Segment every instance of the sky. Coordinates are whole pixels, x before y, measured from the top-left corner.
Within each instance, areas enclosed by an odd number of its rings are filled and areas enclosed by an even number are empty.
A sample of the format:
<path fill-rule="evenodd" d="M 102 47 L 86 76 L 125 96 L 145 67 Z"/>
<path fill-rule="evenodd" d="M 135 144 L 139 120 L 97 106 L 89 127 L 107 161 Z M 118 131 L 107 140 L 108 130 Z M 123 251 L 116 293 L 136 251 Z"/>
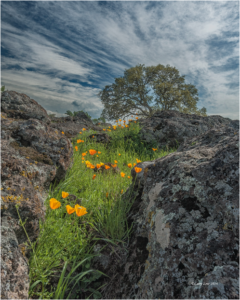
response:
<path fill-rule="evenodd" d="M 99 118 L 104 106 L 97 94 L 107 85 L 113 84 L 116 78 L 123 76 L 125 70 L 140 64 L 147 66 L 168 65 L 177 69 L 180 76 L 185 75 L 185 84 L 192 84 L 198 89 L 198 95 L 197 109 L 205 107 L 208 115 L 217 115 L 234 120 L 239 119 L 239 1 L 94 1 L 1 1 L 1 86 L 5 86 L 5 90 L 23 93 L 35 100 L 50 113 L 54 113 L 58 116 L 66 116 L 65 112 L 83 110 L 94 118 Z"/>

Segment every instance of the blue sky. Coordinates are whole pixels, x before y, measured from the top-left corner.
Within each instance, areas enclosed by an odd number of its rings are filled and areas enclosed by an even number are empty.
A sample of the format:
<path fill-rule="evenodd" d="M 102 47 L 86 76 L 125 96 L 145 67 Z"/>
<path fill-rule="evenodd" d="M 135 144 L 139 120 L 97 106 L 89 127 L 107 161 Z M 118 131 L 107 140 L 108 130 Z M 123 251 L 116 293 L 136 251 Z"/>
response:
<path fill-rule="evenodd" d="M 94 118 L 99 118 L 104 107 L 97 93 L 107 85 L 111 85 L 116 77 L 123 76 L 124 70 L 143 63 L 145 66 L 168 65 L 177 69 L 180 76 L 185 75 L 185 84 L 192 84 L 198 89 L 198 97 L 197 108 L 206 107 L 208 115 L 218 115 L 235 120 L 239 118 L 239 1 L 117 1 L 84 1 L 1 1 L 1 86 L 5 85 L 6 89 L 25 94 L 36 101 L 46 109 L 48 113 L 56 113 L 56 116 L 63 116 L 67 110 L 75 111 L 82 110 L 87 112 Z"/>

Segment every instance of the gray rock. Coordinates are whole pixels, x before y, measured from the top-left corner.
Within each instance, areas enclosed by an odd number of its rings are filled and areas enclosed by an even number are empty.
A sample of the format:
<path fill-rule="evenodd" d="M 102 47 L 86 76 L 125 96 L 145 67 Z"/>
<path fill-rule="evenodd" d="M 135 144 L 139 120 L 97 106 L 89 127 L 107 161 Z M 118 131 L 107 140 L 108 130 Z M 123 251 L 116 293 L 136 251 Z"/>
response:
<path fill-rule="evenodd" d="M 28 119 L 32 118 L 41 120 L 47 124 L 50 124 L 51 121 L 45 109 L 34 100 L 24 94 L 18 93 L 14 91 L 5 91 L 1 93 L 1 111 L 7 114 L 8 116 L 9 117 L 17 119 Z"/>
<path fill-rule="evenodd" d="M 136 164 L 143 170 L 137 174 L 134 167 L 131 171 L 133 181 L 122 198 L 133 203 L 128 215 L 128 226 L 132 226 L 132 232 L 129 240 L 125 244 L 109 245 L 105 248 L 106 242 L 99 240 L 98 245 L 102 250 L 100 258 L 93 259 L 92 267 L 103 272 L 110 277 L 100 278 L 102 284 L 107 284 L 101 292 L 104 299 L 200 299 L 204 298 L 215 299 L 239 299 L 239 127 L 239 122 L 217 116 L 204 117 L 182 114 L 175 111 L 157 112 L 152 118 L 138 120 L 142 127 L 141 135 L 144 140 L 156 139 L 160 148 L 178 146 L 177 151 L 154 161 L 147 161 Z M 29 280 L 28 273 L 28 257 L 23 248 L 27 240 L 24 232 L 20 225 L 14 204 L 19 203 L 19 212 L 22 219 L 28 219 L 25 225 L 31 241 L 35 241 L 39 233 L 39 219 L 44 220 L 45 214 L 44 204 L 51 181 L 63 179 L 68 168 L 72 166 L 72 145 L 68 137 L 75 137 L 83 128 L 101 131 L 96 137 L 96 141 L 108 143 L 110 140 L 107 134 L 102 132 L 103 126 L 96 126 L 81 114 L 76 117 L 52 118 L 51 125 L 44 109 L 33 100 L 25 95 L 14 92 L 2 92 L 1 149 L 2 166 L 1 170 L 2 186 L 1 212 L 2 248 L 1 259 L 2 263 L 1 296 L 5 299 L 28 299 Z M 75 196 L 71 195 L 74 202 Z"/>
<path fill-rule="evenodd" d="M 239 133 L 226 122 L 222 120 L 226 126 L 206 130 L 194 137 L 186 139 L 176 152 L 150 162 L 141 162 L 136 165 L 142 169 L 141 173 L 136 173 L 134 167 L 131 172 L 133 179 L 132 184 L 123 196 L 125 201 L 131 201 L 136 197 L 128 216 L 129 227 L 133 223 L 133 230 L 127 247 L 119 246 L 115 248 L 119 255 L 113 255 L 105 268 L 98 262 L 92 266 L 107 274 L 109 278 L 103 280 L 101 284 L 107 283 L 103 293 L 103 299 L 231 299 L 239 299 L 239 246 L 238 242 L 239 232 Z M 186 132 L 181 124 L 182 135 Z M 107 255 L 106 248 L 102 255 Z M 127 250 L 121 254 L 121 249 Z M 129 193 L 133 188 L 133 195 Z M 211 118 L 217 120 L 222 118 Z"/>
<path fill-rule="evenodd" d="M 140 133 L 140 137 L 142 140 L 149 141 L 154 140 L 158 142 L 158 149 L 165 149 L 166 147 L 173 148 L 177 148 L 181 144 L 187 139 L 202 134 L 210 129 L 214 127 L 218 128 L 218 129 L 226 125 L 233 127 L 235 130 L 239 130 L 239 121 L 237 120 L 232 121 L 231 119 L 224 118 L 221 116 L 216 115 L 205 117 L 200 116 L 193 114 L 186 114 L 173 110 L 168 110 L 155 113 L 152 117 L 144 119 L 139 119 L 139 125 L 143 127 Z"/>
<path fill-rule="evenodd" d="M 23 229 L 20 225 L 18 216 L 15 205 L 19 204 L 19 213 L 23 222 L 26 220 L 25 228 L 32 243 L 35 241 L 39 233 L 39 220 L 44 221 L 45 215 L 45 209 L 44 202 L 46 199 L 51 182 L 63 179 L 68 169 L 72 164 L 72 160 L 73 148 L 70 140 L 64 136 L 61 132 L 48 126 L 47 117 L 45 120 L 44 109 L 39 105 L 29 101 L 30 98 L 25 95 L 20 97 L 14 98 L 17 93 L 9 91 L 10 97 L 5 94 L 5 101 L 1 103 L 7 113 L 1 113 L 1 185 L 2 189 L 1 194 L 1 256 L 1 299 L 28 299 L 29 279 L 28 259 L 31 249 L 28 243 L 27 237 Z M 21 105 L 23 102 L 26 107 L 25 111 L 17 114 L 17 105 Z M 37 110 L 40 114 L 35 119 L 30 117 L 34 116 Z"/>
<path fill-rule="evenodd" d="M 66 129 L 73 130 L 73 136 L 78 134 L 79 129 L 93 127 L 103 130 L 93 125 L 90 119 L 82 118 L 79 114 L 75 119 L 69 116 L 65 118 L 49 118 L 46 111 L 37 102 L 25 95 L 13 91 L 1 93 L 1 158 L 2 162 L 1 167 L 1 184 L 2 188 L 1 197 L 1 221 L 2 239 L 1 264 L 2 268 L 1 285 L 1 297 L 4 299 L 28 299 L 29 279 L 28 259 L 31 251 L 25 232 L 19 223 L 19 218 L 16 210 L 15 205 L 19 203 L 19 214 L 24 222 L 26 219 L 25 227 L 31 241 L 34 242 L 38 236 L 39 232 L 39 220 L 44 221 L 45 215 L 45 208 L 44 203 L 48 194 L 49 187 L 52 182 L 58 182 L 64 178 L 67 171 L 72 165 L 73 147 L 68 135 L 61 132 Z"/>
<path fill-rule="evenodd" d="M 78 119 L 84 119 L 92 124 L 93 124 L 92 120 L 83 112 L 79 111 L 73 118 L 74 121 Z"/>

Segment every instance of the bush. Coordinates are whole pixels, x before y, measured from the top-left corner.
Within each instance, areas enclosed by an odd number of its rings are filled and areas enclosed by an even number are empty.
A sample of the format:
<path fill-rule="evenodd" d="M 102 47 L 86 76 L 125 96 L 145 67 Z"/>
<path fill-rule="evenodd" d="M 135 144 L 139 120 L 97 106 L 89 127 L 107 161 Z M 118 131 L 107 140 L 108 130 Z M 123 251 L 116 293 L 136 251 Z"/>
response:
<path fill-rule="evenodd" d="M 5 86 L 2 86 L 1 88 L 1 92 L 5 91 Z"/>

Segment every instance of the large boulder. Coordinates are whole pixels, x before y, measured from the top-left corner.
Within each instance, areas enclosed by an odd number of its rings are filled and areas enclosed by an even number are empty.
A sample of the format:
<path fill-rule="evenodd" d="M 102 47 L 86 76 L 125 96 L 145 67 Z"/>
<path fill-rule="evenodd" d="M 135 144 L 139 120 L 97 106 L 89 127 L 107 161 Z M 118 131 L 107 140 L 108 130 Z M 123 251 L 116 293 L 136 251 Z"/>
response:
<path fill-rule="evenodd" d="M 75 116 L 72 118 L 75 120 L 79 120 L 80 118 L 80 120 L 84 119 L 92 124 L 93 124 L 92 120 L 87 116 L 87 114 L 81 111 L 80 111 L 78 112 L 77 112 Z"/>
<path fill-rule="evenodd" d="M 101 256 L 95 260 L 91 267 L 98 269 L 108 275 L 101 280 L 101 285 L 106 284 L 102 290 L 103 299 L 239 299 L 239 132 L 231 126 L 218 126 L 205 131 L 192 138 L 187 138 L 177 151 L 166 156 L 155 160 L 138 163 L 137 167 L 143 168 L 141 172 L 137 174 L 132 168 L 133 183 L 123 196 L 124 201 L 129 201 L 129 197 L 136 198 L 128 216 L 129 226 L 133 225 L 132 233 L 130 239 L 125 247 L 120 244 L 116 246 L 110 245 L 102 250 Z M 104 245 L 103 241 L 94 246 L 98 252 Z"/>
<path fill-rule="evenodd" d="M 50 184 L 54 182 L 58 182 L 65 177 L 66 172 L 72 165 L 73 148 L 70 140 L 60 131 L 49 126 L 50 120 L 42 107 L 33 100 L 25 95 L 14 92 L 4 92 L 2 95 L 2 111 L 7 112 L 1 114 L 1 231 L 1 297 L 4 299 L 28 299 L 29 279 L 28 259 L 31 250 L 24 230 L 20 224 L 18 213 L 24 223 L 26 220 L 25 227 L 31 242 L 35 241 L 39 233 L 39 220 L 44 221 L 45 213 L 45 208 L 44 203 L 47 198 Z M 18 212 L 15 205 L 19 205 Z"/>
<path fill-rule="evenodd" d="M 25 224 L 25 228 L 32 242 L 36 239 L 39 233 L 39 219 L 44 220 L 45 210 L 44 202 L 48 194 L 48 190 L 51 182 L 63 179 L 67 170 L 71 165 L 71 158 L 73 151 L 71 142 L 59 132 L 55 132 L 53 129 L 37 119 L 33 119 L 18 121 L 5 118 L 2 118 L 2 137 L 6 138 L 1 140 L 1 156 L 2 160 L 1 179 L 1 226 L 2 234 L 1 247 L 1 288 L 2 298 L 7 299 L 24 299 L 28 298 L 29 279 L 28 276 L 28 265 L 27 261 L 29 257 L 30 249 L 26 244 L 28 241 L 24 231 L 20 225 L 17 211 L 15 205 L 19 203 L 19 211 L 22 221 L 27 220 Z"/>
<path fill-rule="evenodd" d="M 139 119 L 138 122 L 142 128 L 139 133 L 140 139 L 148 142 L 152 140 L 157 141 L 159 149 L 165 149 L 166 147 L 173 148 L 178 148 L 179 145 L 183 143 L 185 139 L 193 137 L 202 134 L 207 131 L 214 127 L 220 128 L 226 125 L 229 125 L 236 129 L 239 129 L 239 120 L 233 120 L 216 115 L 205 117 L 194 114 L 187 114 L 181 113 L 175 110 L 167 110 L 165 111 L 157 112 L 151 117 L 143 119 Z"/>
<path fill-rule="evenodd" d="M 49 117 L 45 109 L 34 100 L 27 96 L 28 95 L 23 94 L 13 91 L 5 91 L 1 93 L 1 110 L 2 112 L 7 114 L 8 117 L 18 119 L 26 119 L 26 120 L 31 118 L 38 119 L 48 124 L 51 122 Z"/>
<path fill-rule="evenodd" d="M 24 230 L 20 224 L 19 215 L 20 215 L 31 242 L 35 241 L 39 233 L 39 220 L 44 221 L 45 215 L 45 208 L 44 203 L 48 195 L 49 188 L 51 183 L 57 183 L 64 178 L 68 169 L 72 166 L 73 162 L 72 158 L 73 152 L 72 142 L 67 138 L 72 135 L 64 134 L 72 129 L 73 136 L 77 135 L 82 128 L 91 129 L 97 129 L 102 132 L 102 127 L 95 126 L 90 119 L 79 114 L 75 117 L 57 118 L 50 119 L 44 108 L 40 106 L 37 102 L 25 95 L 12 91 L 6 91 L 1 94 L 1 156 L 2 160 L 1 169 L 1 270 L 1 297 L 4 299 L 27 299 L 29 286 L 29 273 L 28 260 L 30 256 L 31 250 L 27 237 Z M 18 211 L 14 205 L 19 204 Z"/>
<path fill-rule="evenodd" d="M 92 121 L 88 118 L 86 114 L 82 112 L 79 112 L 76 116 L 60 117 L 59 118 L 55 117 L 51 118 L 51 127 L 59 130 L 64 132 L 64 133 L 68 138 L 72 138 L 76 137 L 79 133 L 80 131 L 81 133 L 84 127 L 87 130 L 91 130 L 89 129 L 95 130 L 101 132 L 103 131 L 103 127 L 101 126 L 94 125 Z"/>

